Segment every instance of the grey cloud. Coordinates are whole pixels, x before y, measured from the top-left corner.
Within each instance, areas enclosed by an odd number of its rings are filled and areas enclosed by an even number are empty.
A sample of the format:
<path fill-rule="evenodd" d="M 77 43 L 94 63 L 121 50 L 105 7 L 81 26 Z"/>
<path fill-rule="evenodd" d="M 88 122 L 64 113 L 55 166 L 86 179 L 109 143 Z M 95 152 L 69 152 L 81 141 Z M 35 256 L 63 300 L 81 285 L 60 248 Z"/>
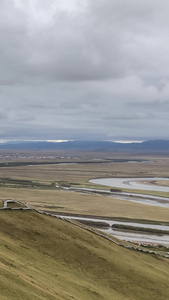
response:
<path fill-rule="evenodd" d="M 151 35 L 147 33 L 147 29 L 152 28 L 152 22 L 160 31 L 161 25 L 157 26 L 161 20 L 159 8 L 159 19 L 154 17 L 158 8 L 163 7 L 163 13 L 167 2 L 163 0 L 159 7 L 157 0 L 155 6 L 153 0 L 148 4 L 144 1 L 137 3 L 133 1 L 127 1 L 128 5 L 124 5 L 124 1 L 115 1 L 100 1 L 88 3 L 88 10 L 83 14 L 78 15 L 65 13 L 58 11 L 51 16 L 45 26 L 43 21 L 35 22 L 34 18 L 30 18 L 29 6 L 22 10 L 15 6 L 13 1 L 7 1 L 8 5 L 5 6 L 6 17 L 2 18 L 1 37 L 3 41 L 2 46 L 4 69 L 4 80 L 7 81 L 7 76 L 10 82 L 14 76 L 16 81 L 31 78 L 42 77 L 48 80 L 71 80 L 75 81 L 82 80 L 101 80 L 105 78 L 112 78 L 134 73 L 144 76 L 157 70 L 160 71 L 161 65 L 158 58 L 160 53 L 167 54 L 167 48 L 159 46 L 168 42 L 168 38 L 165 34 L 161 36 L 161 32 L 155 32 Z M 163 64 L 168 61 L 168 56 L 164 55 L 159 58 Z M 138 26 L 138 32 L 134 31 Z M 107 18 L 110 14 L 111 18 Z"/>
<path fill-rule="evenodd" d="M 122 137 L 130 138 L 163 137 L 169 138 L 167 129 L 169 98 L 169 75 L 168 71 L 169 59 L 168 53 L 169 45 L 168 27 L 169 23 L 168 15 L 169 5 L 167 0 L 160 1 L 109 0 L 63 1 L 49 0 L 47 6 L 45 0 L 24 1 L 16 0 L 0 1 L 0 117 L 1 137 L 6 137 L 50 139 L 63 138 L 67 139 L 78 138 L 87 139 L 85 137 L 106 139 L 113 134 L 114 139 Z"/>

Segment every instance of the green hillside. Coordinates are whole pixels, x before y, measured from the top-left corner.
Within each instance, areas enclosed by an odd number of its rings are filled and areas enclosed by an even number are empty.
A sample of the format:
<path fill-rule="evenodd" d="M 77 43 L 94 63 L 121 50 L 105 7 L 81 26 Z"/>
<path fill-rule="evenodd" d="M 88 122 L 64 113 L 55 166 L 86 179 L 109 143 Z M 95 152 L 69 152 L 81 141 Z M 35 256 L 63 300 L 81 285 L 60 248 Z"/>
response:
<path fill-rule="evenodd" d="M 0 299 L 3 300 L 52 300 L 56 299 L 61 300 L 95 300 L 158 300 L 165 300 L 169 299 L 169 260 L 155 256 L 138 252 L 133 250 L 129 250 L 116 245 L 109 241 L 92 233 L 67 222 L 56 218 L 39 214 L 34 211 L 1 211 L 0 212 Z"/>

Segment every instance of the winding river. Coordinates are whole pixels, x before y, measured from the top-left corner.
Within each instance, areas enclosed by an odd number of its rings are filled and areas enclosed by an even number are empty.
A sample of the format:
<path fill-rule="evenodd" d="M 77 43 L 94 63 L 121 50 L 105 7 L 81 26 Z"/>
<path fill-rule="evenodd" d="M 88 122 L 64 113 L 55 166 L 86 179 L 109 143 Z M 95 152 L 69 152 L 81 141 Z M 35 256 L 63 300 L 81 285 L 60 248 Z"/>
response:
<path fill-rule="evenodd" d="M 169 192 L 169 186 L 159 186 L 151 183 L 157 181 L 169 181 L 169 178 L 155 177 L 151 177 L 147 178 L 107 178 L 91 179 L 89 182 L 100 185 L 105 186 L 113 187 L 118 189 L 124 188 L 132 190 L 157 191 L 158 192 Z M 131 241 L 139 241 L 149 243 L 156 243 L 165 245 L 169 246 L 169 236 L 165 235 L 160 236 L 158 235 L 147 234 L 127 232 L 118 232 L 110 227 L 110 228 L 102 230 L 105 232 L 113 235 L 121 239 Z M 169 198 L 168 198 L 132 193 L 127 193 L 123 192 L 119 193 L 114 193 L 116 198 L 128 201 L 132 201 L 148 205 L 152 205 L 157 206 L 169 208 Z M 163 226 L 140 224 L 131 223 L 130 225 L 137 226 L 162 229 L 168 230 L 168 226 Z"/>
<path fill-rule="evenodd" d="M 156 181 L 169 181 L 169 178 L 153 177 L 155 178 L 152 177 L 148 178 L 107 178 L 91 179 L 89 182 L 100 185 L 108 186 L 116 188 L 124 188 L 138 190 L 156 191 L 163 192 L 169 192 L 169 186 L 159 186 L 151 184 L 151 182 Z M 145 184 L 143 183 L 146 182 Z"/>
<path fill-rule="evenodd" d="M 169 208 L 169 197 L 162 197 L 158 196 L 141 194 L 132 192 L 133 190 L 155 191 L 164 192 L 169 192 L 169 186 L 158 186 L 152 183 L 158 181 L 169 181 L 169 178 L 153 177 L 147 178 L 107 178 L 91 179 L 89 182 L 100 185 L 105 186 L 113 187 L 118 189 L 125 188 L 132 190 L 129 192 L 110 192 L 109 188 L 107 190 L 88 188 L 79 188 L 75 187 L 65 188 L 67 189 L 78 192 L 92 193 L 105 194 L 108 196 L 127 201 L 133 201 L 142 204 L 157 206 L 162 207 Z M 111 225 L 116 224 L 121 224 L 134 226 L 139 227 L 151 228 L 165 230 L 169 231 L 169 226 L 164 225 L 146 224 L 135 223 L 114 221 L 114 220 L 88 218 L 84 217 L 78 217 L 65 215 L 64 217 L 63 215 L 59 217 L 65 218 L 69 218 L 79 220 L 88 220 L 98 222 L 106 222 L 108 226 L 104 229 L 99 229 L 104 232 L 112 235 L 120 239 L 128 241 L 147 243 L 147 244 L 152 243 L 164 245 L 169 247 L 169 235 L 163 234 L 155 234 L 138 232 L 138 233 L 122 231 L 122 230 L 118 231 L 111 227 Z"/>
<path fill-rule="evenodd" d="M 132 222 L 124 222 L 112 220 L 94 218 L 80 217 L 64 215 L 61 216 L 56 214 L 56 216 L 58 216 L 64 219 L 64 218 L 68 219 L 81 220 L 97 222 L 102 222 L 107 223 L 108 226 L 105 229 L 99 228 L 98 229 L 105 233 L 107 233 L 116 237 L 122 240 L 124 240 L 134 242 L 138 241 L 142 243 L 148 243 L 159 244 L 164 245 L 169 247 L 169 235 L 163 234 L 158 234 L 142 233 L 144 232 L 138 233 L 123 231 L 119 231 L 112 228 L 110 227 L 114 224 L 120 224 L 134 226 L 138 227 L 156 229 L 161 230 L 165 230 L 169 231 L 169 226 L 165 225 L 145 224 L 138 223 Z"/>

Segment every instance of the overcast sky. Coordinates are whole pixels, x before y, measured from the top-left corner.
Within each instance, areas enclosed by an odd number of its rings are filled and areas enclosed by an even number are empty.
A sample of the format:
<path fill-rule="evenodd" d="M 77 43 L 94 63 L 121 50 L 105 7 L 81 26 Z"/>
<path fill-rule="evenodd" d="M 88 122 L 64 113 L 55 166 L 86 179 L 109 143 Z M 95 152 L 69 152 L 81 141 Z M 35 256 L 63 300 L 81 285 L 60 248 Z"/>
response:
<path fill-rule="evenodd" d="M 23 139 L 27 140 L 64 139 L 138 140 L 164 138 L 169 140 L 169 16 L 169 0 L 41 0 L 0 0 L 0 139 Z"/>

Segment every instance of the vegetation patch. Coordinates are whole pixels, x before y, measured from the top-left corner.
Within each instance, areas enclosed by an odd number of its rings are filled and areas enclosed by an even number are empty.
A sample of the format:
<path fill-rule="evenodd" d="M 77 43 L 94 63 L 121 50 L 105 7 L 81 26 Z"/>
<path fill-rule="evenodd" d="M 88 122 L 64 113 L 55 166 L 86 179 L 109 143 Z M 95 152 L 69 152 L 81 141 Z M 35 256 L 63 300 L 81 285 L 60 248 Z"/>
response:
<path fill-rule="evenodd" d="M 114 192 L 121 193 L 123 191 L 120 189 L 116 188 L 112 188 L 111 187 L 110 192 Z"/>
<path fill-rule="evenodd" d="M 19 179 L 5 178 L 0 178 L 0 187 L 7 187 L 24 188 L 36 188 L 47 189 L 51 189 L 56 188 L 54 183 L 53 182 L 51 183 L 37 182 L 30 180 Z"/>
<path fill-rule="evenodd" d="M 108 223 L 99 221 L 95 221 L 85 220 L 76 220 L 76 221 L 81 223 L 85 225 L 91 226 L 99 228 L 100 227 L 105 227 L 103 228 L 107 227 L 106 228 L 110 227 Z"/>
<path fill-rule="evenodd" d="M 151 228 L 140 227 L 127 225 L 119 224 L 113 224 L 111 227 L 114 229 L 125 230 L 130 231 L 134 231 L 134 232 L 136 231 L 148 233 L 154 234 L 165 235 L 163 234 L 168 235 L 169 235 L 169 231 L 165 230 L 163 230 Z"/>
<path fill-rule="evenodd" d="M 20 208 L 21 207 L 22 208 L 26 207 L 23 203 L 15 201 L 11 202 L 8 202 L 7 205 L 8 208 Z"/>
<path fill-rule="evenodd" d="M 50 205 L 45 205 L 42 207 L 50 209 L 64 209 L 64 207 L 62 206 L 56 206 L 52 205 L 54 206 Z"/>

